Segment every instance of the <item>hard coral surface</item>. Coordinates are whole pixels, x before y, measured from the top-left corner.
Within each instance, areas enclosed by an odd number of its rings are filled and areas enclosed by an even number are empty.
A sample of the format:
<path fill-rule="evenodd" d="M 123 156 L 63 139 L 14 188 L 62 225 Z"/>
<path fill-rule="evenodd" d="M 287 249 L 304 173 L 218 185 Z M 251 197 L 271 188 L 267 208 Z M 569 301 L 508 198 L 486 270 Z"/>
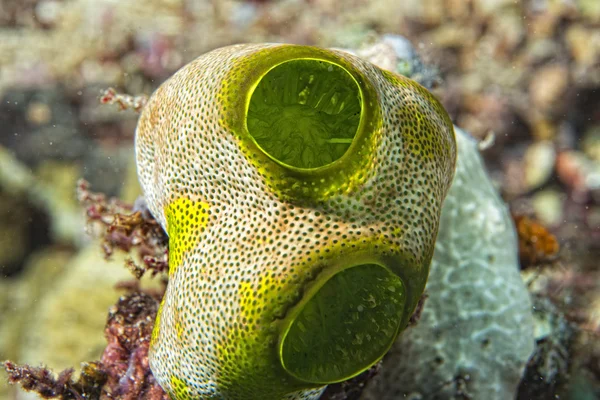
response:
<path fill-rule="evenodd" d="M 45 399 L 58 398 L 68 400 L 90 398 L 99 398 L 101 385 L 106 381 L 106 376 L 96 363 L 85 365 L 79 379 L 72 379 L 73 369 L 68 369 L 56 374 L 44 367 L 32 367 L 27 365 L 21 366 L 7 360 L 3 365 L 8 375 L 8 379 L 11 384 L 20 384 L 25 390 L 37 393 L 40 397 Z"/>
<path fill-rule="evenodd" d="M 151 334 L 159 303 L 158 299 L 142 292 L 138 292 L 122 297 L 119 301 L 110 311 L 105 332 L 108 344 L 101 358 L 102 371 L 106 374 L 107 379 L 103 389 L 103 395 L 107 398 L 130 400 L 137 399 L 160 400 L 167 400 L 168 397 L 157 383 L 150 371 L 148 363 L 148 351 Z"/>
<path fill-rule="evenodd" d="M 534 349 L 533 316 L 528 292 L 519 274 L 517 240 L 513 225 L 506 207 L 494 189 L 484 169 L 476 142 L 462 131 L 456 129 L 459 150 L 456 175 L 443 208 L 436 247 L 427 286 L 428 297 L 418 323 L 399 337 L 392 350 L 384 358 L 380 373 L 367 386 L 364 399 L 395 399 L 408 396 L 425 399 L 443 399 L 466 398 L 503 400 L 514 396 L 525 366 Z"/>
<path fill-rule="evenodd" d="M 20 366 L 10 361 L 4 362 L 4 367 L 8 373 L 10 383 L 22 385 L 23 389 L 37 393 L 43 398 L 78 399 L 108 399 L 131 400 L 135 399 L 168 400 L 168 397 L 156 382 L 149 369 L 147 355 L 150 338 L 158 306 L 158 299 L 142 292 L 136 292 L 123 297 L 111 308 L 105 330 L 105 336 L 108 344 L 99 362 L 87 363 L 78 378 L 74 379 L 72 369 L 65 370 L 57 375 L 45 368 L 38 368 L 25 365 Z"/>

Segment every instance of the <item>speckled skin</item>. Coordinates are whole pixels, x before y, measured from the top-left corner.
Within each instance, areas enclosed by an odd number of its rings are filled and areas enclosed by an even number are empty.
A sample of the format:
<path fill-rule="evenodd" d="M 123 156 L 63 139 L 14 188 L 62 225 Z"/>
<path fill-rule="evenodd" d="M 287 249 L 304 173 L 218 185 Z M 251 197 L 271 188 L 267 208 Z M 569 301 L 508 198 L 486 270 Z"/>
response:
<path fill-rule="evenodd" d="M 453 128 L 444 109 L 425 89 L 405 78 L 380 69 L 348 53 L 291 45 L 240 45 L 214 50 L 185 66 L 154 93 L 140 117 L 136 134 L 136 151 L 139 177 L 150 209 L 169 235 L 170 259 L 169 284 L 157 318 L 150 351 L 150 366 L 160 385 L 175 399 L 301 399 L 318 398 L 323 385 L 296 380 L 284 370 L 278 356 L 278 343 L 288 315 L 312 284 L 332 271 L 351 264 L 376 262 L 386 266 L 403 279 L 408 301 L 399 329 L 405 327 L 425 286 L 437 232 L 441 206 L 454 174 L 456 152 Z M 320 58 L 338 64 L 351 73 L 361 89 L 364 102 L 363 135 L 358 134 L 348 152 L 335 163 L 312 171 L 284 167 L 261 152 L 245 129 L 244 112 L 252 84 L 275 63 L 301 57 Z"/>
<path fill-rule="evenodd" d="M 519 274 L 516 233 L 505 204 L 498 195 L 485 171 L 476 142 L 467 134 L 456 128 L 458 155 L 456 175 L 443 208 L 439 232 L 427 287 L 428 298 L 418 324 L 404 332 L 384 359 L 380 373 L 368 385 L 361 400 L 425 399 L 432 400 L 472 399 L 513 400 L 524 369 L 534 349 L 533 316 L 529 294 Z"/>

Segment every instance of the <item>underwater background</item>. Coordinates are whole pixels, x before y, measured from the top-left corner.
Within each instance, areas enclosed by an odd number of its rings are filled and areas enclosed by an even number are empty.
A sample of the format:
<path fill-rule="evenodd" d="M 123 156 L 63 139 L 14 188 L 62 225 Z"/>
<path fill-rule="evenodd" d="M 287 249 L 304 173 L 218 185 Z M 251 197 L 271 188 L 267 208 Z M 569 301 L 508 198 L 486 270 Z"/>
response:
<path fill-rule="evenodd" d="M 519 236 L 521 276 L 534 304 L 536 348 L 516 394 L 516 399 L 600 399 L 600 77 L 600 2 L 596 0 L 547 1 L 469 0 L 344 0 L 221 1 L 165 0 L 0 0 L 0 361 L 9 360 L 10 378 L 43 392 L 73 398 L 85 381 L 64 389 L 69 373 L 57 381 L 40 371 L 19 370 L 15 365 L 46 366 L 56 372 L 75 367 L 75 378 L 86 361 L 83 376 L 94 382 L 111 382 L 93 362 L 107 356 L 104 349 L 117 342 L 130 352 L 120 355 L 124 360 L 141 355 L 119 341 L 119 328 L 133 326 L 126 311 L 133 308 L 146 323 L 136 335 L 148 335 L 164 285 L 160 229 L 151 221 L 123 220 L 107 234 L 115 213 L 130 213 L 141 191 L 137 180 L 133 140 L 137 121 L 136 100 L 115 93 L 146 97 L 179 68 L 207 51 L 230 44 L 277 42 L 344 48 L 382 50 L 373 46 L 388 34 L 402 35 L 411 42 L 425 65 L 423 79 L 443 104 L 454 123 L 477 139 L 490 177 L 509 208 Z M 378 371 L 372 370 L 357 382 L 340 384 L 324 395 L 331 399 L 359 398 L 363 383 Z M 34 399 L 40 397 L 8 383 L 8 373 L 0 372 L 0 399 Z M 163 398 L 147 381 L 128 392 L 129 398 Z M 457 389 L 453 398 L 468 399 L 468 377 L 458 377 L 449 384 Z M 155 257 L 150 264 L 140 260 L 145 256 Z M 147 295 L 131 298 L 141 291 Z"/>

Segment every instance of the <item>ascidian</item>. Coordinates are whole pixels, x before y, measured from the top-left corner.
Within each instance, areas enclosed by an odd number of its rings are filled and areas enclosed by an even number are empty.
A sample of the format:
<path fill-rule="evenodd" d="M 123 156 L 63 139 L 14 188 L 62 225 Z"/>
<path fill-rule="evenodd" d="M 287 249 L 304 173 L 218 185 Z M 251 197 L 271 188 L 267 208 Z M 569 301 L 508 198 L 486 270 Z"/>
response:
<path fill-rule="evenodd" d="M 150 366 L 159 383 L 173 399 L 317 399 L 327 384 L 342 381 L 361 373 L 380 360 L 406 326 L 424 290 L 435 245 L 442 205 L 454 176 L 457 146 L 452 124 L 441 104 L 425 89 L 406 77 L 389 72 L 346 52 L 298 45 L 263 44 L 232 46 L 214 50 L 189 63 L 157 89 L 142 112 L 136 132 L 136 153 L 139 177 L 149 208 L 169 236 L 169 283 L 156 320 L 150 347 Z"/>

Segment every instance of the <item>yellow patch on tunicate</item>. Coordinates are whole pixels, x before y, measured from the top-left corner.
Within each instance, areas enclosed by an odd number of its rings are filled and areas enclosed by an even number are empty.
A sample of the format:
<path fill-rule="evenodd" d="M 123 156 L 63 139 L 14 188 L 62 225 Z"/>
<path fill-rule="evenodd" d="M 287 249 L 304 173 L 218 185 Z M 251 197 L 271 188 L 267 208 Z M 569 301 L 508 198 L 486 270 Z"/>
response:
<path fill-rule="evenodd" d="M 152 347 L 156 341 L 160 333 L 160 322 L 163 306 L 165 301 L 165 297 L 163 297 L 158 309 L 157 314 L 151 336 L 150 346 Z"/>
<path fill-rule="evenodd" d="M 185 381 L 175 376 L 171 376 L 171 385 L 173 393 L 171 397 L 178 400 L 193 400 L 188 391 L 188 387 Z"/>
<path fill-rule="evenodd" d="M 178 317 L 178 319 L 175 325 L 175 328 L 177 335 L 178 338 L 181 339 L 183 332 L 183 326 L 181 322 Z"/>
<path fill-rule="evenodd" d="M 239 290 L 239 294 L 242 317 L 242 321 L 246 323 L 250 323 L 254 322 L 253 316 L 259 313 L 261 307 L 257 298 L 258 293 L 253 288 L 252 283 L 248 282 L 241 282 Z"/>
<path fill-rule="evenodd" d="M 225 341 L 217 344 L 216 348 L 221 362 L 219 375 L 227 376 L 228 384 L 224 390 L 231 390 L 231 398 L 239 398 L 240 393 L 238 387 L 245 384 L 248 398 L 280 399 L 287 391 L 315 386 L 305 383 L 296 381 L 285 374 L 277 358 L 277 353 L 272 351 L 273 342 L 280 318 L 284 315 L 284 311 L 273 305 L 281 303 L 280 296 L 286 292 L 285 277 L 274 276 L 268 271 L 257 276 L 259 282 L 244 281 L 240 283 L 237 292 L 240 307 L 240 311 Z M 272 376 L 280 384 L 271 384 L 264 387 L 252 376 L 256 371 L 265 372 Z M 259 387 L 262 394 L 258 398 L 256 392 Z"/>
<path fill-rule="evenodd" d="M 169 238 L 169 275 L 173 274 L 177 268 L 182 262 L 184 254 L 196 246 L 208 223 L 208 218 L 209 204 L 201 201 L 196 201 L 186 198 L 179 198 L 168 205 L 165 209 L 165 215 L 167 223 L 167 231 Z"/>
<path fill-rule="evenodd" d="M 396 109 L 397 117 L 405 125 L 403 130 L 404 138 L 404 147 L 408 153 L 418 157 L 422 157 L 426 160 L 432 161 L 444 154 L 448 154 L 450 149 L 440 147 L 450 143 L 434 139 L 439 135 L 439 126 L 443 124 L 453 125 L 443 107 L 435 97 L 418 83 L 403 76 L 386 71 L 382 71 L 383 76 L 403 93 L 403 107 Z"/>
<path fill-rule="evenodd" d="M 176 307 L 173 310 L 174 327 L 177 335 L 177 338 L 181 340 L 184 335 L 185 330 L 187 326 L 186 321 L 186 316 L 185 312 L 180 309 Z"/>

